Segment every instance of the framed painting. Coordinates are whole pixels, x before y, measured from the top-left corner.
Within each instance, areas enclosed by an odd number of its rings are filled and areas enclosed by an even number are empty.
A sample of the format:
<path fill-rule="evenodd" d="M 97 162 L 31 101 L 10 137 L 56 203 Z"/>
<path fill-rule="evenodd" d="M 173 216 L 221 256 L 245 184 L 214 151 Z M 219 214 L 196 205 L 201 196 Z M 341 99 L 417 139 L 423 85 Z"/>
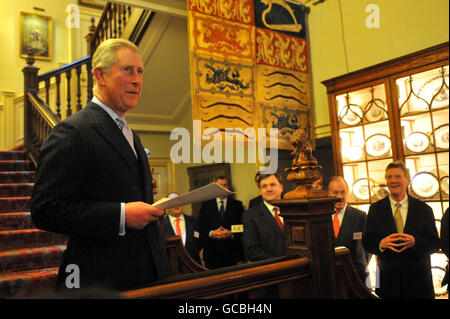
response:
<path fill-rule="evenodd" d="M 29 50 L 32 50 L 35 59 L 46 60 L 52 60 L 52 21 L 51 17 L 30 13 L 21 12 L 20 21 L 20 26 L 21 30 L 20 35 L 20 56 L 25 58 L 28 56 Z"/>

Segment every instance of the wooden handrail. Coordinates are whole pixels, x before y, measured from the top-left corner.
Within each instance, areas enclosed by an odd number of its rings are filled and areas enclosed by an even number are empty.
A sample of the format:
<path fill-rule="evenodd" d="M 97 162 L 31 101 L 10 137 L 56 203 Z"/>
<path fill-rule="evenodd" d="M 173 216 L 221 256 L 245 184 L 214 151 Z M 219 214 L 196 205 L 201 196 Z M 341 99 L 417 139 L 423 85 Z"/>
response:
<path fill-rule="evenodd" d="M 40 115 L 50 127 L 54 127 L 60 121 L 59 119 L 52 111 L 39 97 L 34 94 L 36 93 L 29 92 L 28 91 L 27 96 L 35 109 L 39 112 Z"/>
<path fill-rule="evenodd" d="M 186 276 L 176 276 L 170 279 L 169 282 L 156 282 L 154 286 L 123 292 L 122 297 L 131 298 L 217 298 L 233 294 L 252 290 L 292 281 L 299 279 L 310 277 L 309 267 L 310 262 L 309 258 L 293 258 L 284 257 L 257 263 L 252 263 L 218 269 L 213 271 L 203 272 Z"/>
<path fill-rule="evenodd" d="M 46 80 L 57 75 L 58 74 L 62 74 L 68 71 L 70 71 L 76 68 L 76 67 L 84 65 L 91 61 L 91 56 L 87 56 L 71 63 L 65 65 L 51 71 L 38 75 L 38 82 L 41 82 Z"/>

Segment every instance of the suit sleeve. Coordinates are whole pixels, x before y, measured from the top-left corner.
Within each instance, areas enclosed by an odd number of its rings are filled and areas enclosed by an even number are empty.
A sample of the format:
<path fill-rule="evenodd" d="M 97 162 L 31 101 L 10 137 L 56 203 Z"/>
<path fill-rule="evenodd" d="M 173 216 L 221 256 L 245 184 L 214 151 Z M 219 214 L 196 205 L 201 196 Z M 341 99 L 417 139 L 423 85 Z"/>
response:
<path fill-rule="evenodd" d="M 379 244 L 381 240 L 380 232 L 377 228 L 377 219 L 375 206 L 371 205 L 368 212 L 365 230 L 363 233 L 363 245 L 366 251 L 372 254 L 378 255 L 382 252 L 379 249 Z"/>
<path fill-rule="evenodd" d="M 415 238 L 415 246 L 412 248 L 416 250 L 420 253 L 425 253 L 430 254 L 434 252 L 438 251 L 440 245 L 433 212 L 431 207 L 424 203 L 420 202 L 421 218 L 417 232 L 412 234 Z"/>
<path fill-rule="evenodd" d="M 82 185 L 88 171 L 88 143 L 70 123 L 62 122 L 54 128 L 41 150 L 38 161 L 38 170 L 32 195 L 31 206 L 32 220 L 37 227 L 47 231 L 71 235 L 106 238 L 118 236 L 120 215 L 120 202 L 105 202 L 90 200 L 85 196 L 80 196 Z"/>
<path fill-rule="evenodd" d="M 251 215 L 253 211 L 246 211 L 243 215 L 243 220 L 244 230 L 242 238 L 243 245 L 246 258 L 251 261 L 255 261 L 262 260 L 274 257 L 270 255 L 261 248 L 261 240 L 258 235 L 257 226 L 254 220 Z"/>
<path fill-rule="evenodd" d="M 448 214 L 449 209 L 447 208 L 442 218 L 441 223 L 441 246 L 442 250 L 447 257 L 448 259 L 449 257 L 449 239 L 448 235 L 449 233 Z"/>

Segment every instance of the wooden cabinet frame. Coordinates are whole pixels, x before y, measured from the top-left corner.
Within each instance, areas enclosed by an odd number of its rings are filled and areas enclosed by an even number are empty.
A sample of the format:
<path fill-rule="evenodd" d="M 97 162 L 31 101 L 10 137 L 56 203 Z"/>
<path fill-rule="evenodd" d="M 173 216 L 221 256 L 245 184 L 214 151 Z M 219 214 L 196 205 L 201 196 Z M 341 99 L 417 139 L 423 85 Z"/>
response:
<path fill-rule="evenodd" d="M 448 65 L 449 53 L 449 43 L 448 42 L 382 63 L 360 70 L 327 80 L 322 82 L 327 88 L 332 139 L 334 165 L 336 175 L 344 175 L 343 168 L 343 162 L 341 154 L 340 130 L 338 120 L 336 96 L 383 84 L 385 89 L 389 129 L 392 147 L 392 160 L 405 160 L 405 155 L 403 149 L 403 142 L 400 121 L 399 103 L 396 88 L 396 80 L 402 77 L 432 69 Z M 369 161 L 365 160 L 367 166 Z"/>

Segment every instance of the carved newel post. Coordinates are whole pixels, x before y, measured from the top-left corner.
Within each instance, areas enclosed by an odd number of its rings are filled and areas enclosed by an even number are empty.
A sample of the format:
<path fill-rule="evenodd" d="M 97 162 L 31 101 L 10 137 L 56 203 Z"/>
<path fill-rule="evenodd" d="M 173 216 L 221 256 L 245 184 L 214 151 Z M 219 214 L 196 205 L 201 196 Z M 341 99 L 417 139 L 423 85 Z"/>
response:
<path fill-rule="evenodd" d="M 284 219 L 284 231 L 287 255 L 301 254 L 310 258 L 311 262 L 312 280 L 311 285 L 314 292 L 313 298 L 335 298 L 335 261 L 334 238 L 331 220 L 335 199 L 327 196 L 327 192 L 312 188 L 313 182 L 321 177 L 321 166 L 317 165 L 317 160 L 312 156 L 311 147 L 305 132 L 301 129 L 294 132 L 291 142 L 294 148 L 295 157 L 291 168 L 285 170 L 289 172 L 287 179 L 295 181 L 297 185 L 295 189 L 285 194 L 283 199 L 272 204 L 280 208 L 280 213 Z"/>
<path fill-rule="evenodd" d="M 27 64 L 22 71 L 24 75 L 24 138 L 24 148 L 26 152 L 30 152 L 31 146 L 31 142 L 30 138 L 31 134 L 30 132 L 31 128 L 31 123 L 30 110 L 31 108 L 29 100 L 27 96 L 27 92 L 32 92 L 37 93 L 38 89 L 38 79 L 37 79 L 39 68 L 33 65 L 35 61 L 34 57 L 33 50 L 29 49 L 27 58 L 26 59 Z"/>

